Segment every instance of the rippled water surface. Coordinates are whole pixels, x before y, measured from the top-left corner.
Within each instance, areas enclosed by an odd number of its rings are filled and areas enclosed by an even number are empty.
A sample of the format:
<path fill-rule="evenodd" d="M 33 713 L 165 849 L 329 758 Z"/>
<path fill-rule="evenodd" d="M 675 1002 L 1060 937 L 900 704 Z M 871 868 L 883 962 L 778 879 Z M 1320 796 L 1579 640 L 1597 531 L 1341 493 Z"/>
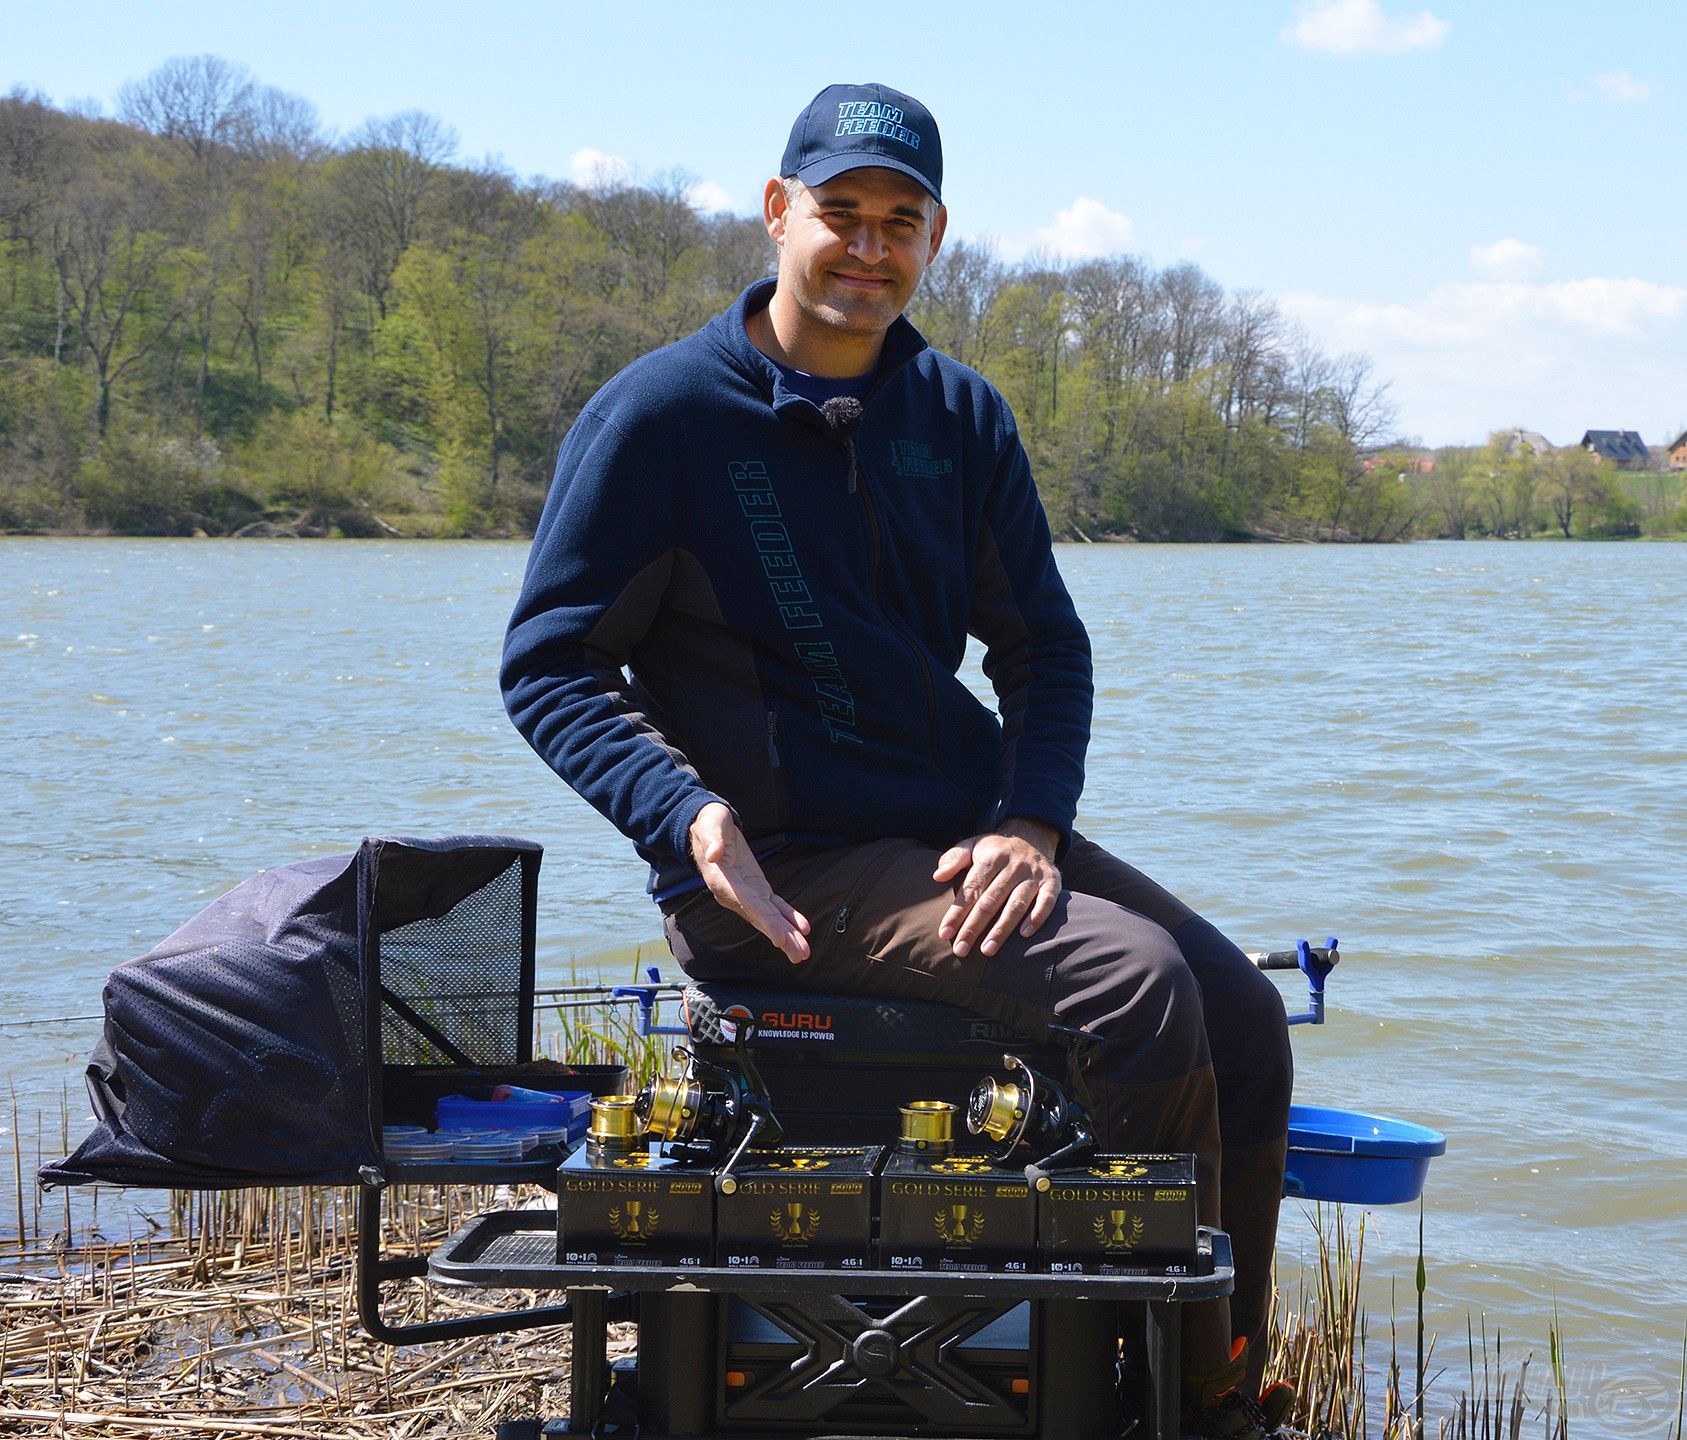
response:
<path fill-rule="evenodd" d="M 1329 1025 L 1296 1030 L 1297 1099 L 1384 1110 L 1443 1129 L 1450 1139 L 1425 1192 L 1429 1309 L 1445 1362 L 1462 1374 L 1467 1313 L 1546 1370 L 1545 1335 L 1554 1304 L 1567 1337 L 1574 1433 L 1659 1434 L 1674 1416 L 1687 1291 L 1687 546 L 1465 544 L 1387 548 L 1064 547 L 1060 561 L 1095 638 L 1099 703 L 1081 827 L 1187 897 L 1251 949 L 1338 934 L 1348 958 L 1331 982 Z M 0 540 L 0 945 L 5 1019 L 95 1015 L 103 975 L 257 868 L 352 847 L 365 833 L 499 831 L 542 841 L 540 964 L 555 979 L 574 967 L 624 973 L 636 951 L 666 959 L 632 850 L 556 781 L 506 724 L 495 687 L 498 641 L 526 553 L 515 545 Z M 28 1152 L 38 1110 L 55 1129 L 61 1090 L 80 1118 L 80 1073 L 97 1021 L 0 1028 L 0 1066 L 15 1087 Z M 1366 1239 L 1375 1313 L 1411 1307 L 1417 1211 L 1376 1213 Z M 1291 1204 L 1280 1237 L 1289 1275 L 1311 1232 Z"/>

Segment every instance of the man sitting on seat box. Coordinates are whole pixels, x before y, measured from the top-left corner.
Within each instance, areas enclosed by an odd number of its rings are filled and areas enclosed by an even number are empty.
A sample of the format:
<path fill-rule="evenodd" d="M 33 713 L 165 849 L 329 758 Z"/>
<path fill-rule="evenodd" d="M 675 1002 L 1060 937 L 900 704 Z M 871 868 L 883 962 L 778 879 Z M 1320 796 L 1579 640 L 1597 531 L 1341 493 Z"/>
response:
<path fill-rule="evenodd" d="M 1202 1220 L 1231 1232 L 1238 1267 L 1235 1297 L 1186 1309 L 1185 1355 L 1188 1396 L 1213 1434 L 1264 1434 L 1257 1406 L 1292 1076 L 1283 1006 L 1275 989 L 1219 931 L 1145 876 L 1073 832 L 1093 703 L 1088 640 L 1059 574 L 1027 459 L 1005 401 L 979 374 L 929 347 L 902 314 L 946 230 L 938 127 L 920 102 L 881 85 L 832 85 L 801 113 L 763 203 L 778 270 L 692 336 L 630 364 L 592 399 L 566 435 L 505 644 L 502 682 L 509 715 L 537 753 L 637 845 L 676 957 L 690 975 L 951 1002 L 1040 1034 L 1050 1021 L 1096 1032 L 1088 1074 L 1104 1149 L 1196 1153 Z M 956 677 L 969 633 L 981 640 L 1000 719 Z"/>

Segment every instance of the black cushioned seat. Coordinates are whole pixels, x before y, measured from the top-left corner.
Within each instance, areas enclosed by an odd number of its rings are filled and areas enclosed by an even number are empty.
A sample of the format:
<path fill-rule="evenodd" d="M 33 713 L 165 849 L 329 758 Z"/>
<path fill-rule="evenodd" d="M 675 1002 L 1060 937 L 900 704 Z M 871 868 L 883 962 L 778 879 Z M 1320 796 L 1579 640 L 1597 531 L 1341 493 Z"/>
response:
<path fill-rule="evenodd" d="M 875 996 L 812 992 L 715 980 L 686 987 L 683 1013 L 700 1057 L 719 1062 L 731 1053 L 721 1020 L 747 1014 L 757 1022 L 754 1056 L 789 1142 L 803 1144 L 889 1144 L 897 1135 L 900 1106 L 915 1099 L 951 1101 L 963 1115 L 972 1088 L 984 1075 L 1004 1075 L 1002 1056 L 1009 1052 L 1056 1079 L 1065 1073 L 1066 1055 L 1058 1040 L 1028 1036 L 1008 1025 L 953 1006 Z"/>

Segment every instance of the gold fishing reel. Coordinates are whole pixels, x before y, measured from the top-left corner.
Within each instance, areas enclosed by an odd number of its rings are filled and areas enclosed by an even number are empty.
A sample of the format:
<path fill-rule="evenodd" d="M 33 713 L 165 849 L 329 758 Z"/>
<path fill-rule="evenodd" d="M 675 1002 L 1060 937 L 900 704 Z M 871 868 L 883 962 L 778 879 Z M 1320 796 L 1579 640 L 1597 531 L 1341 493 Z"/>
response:
<path fill-rule="evenodd" d="M 685 1046 L 675 1046 L 672 1056 L 682 1064 L 678 1074 L 655 1078 L 640 1090 L 634 1109 L 641 1132 L 686 1149 L 692 1162 L 716 1167 L 715 1186 L 722 1193 L 732 1193 L 738 1183 L 731 1173 L 749 1147 L 774 1148 L 782 1141 L 782 1130 L 746 1047 L 754 1026 L 748 1020 L 739 1027 L 732 1065 L 719 1065 L 701 1059 Z"/>
<path fill-rule="evenodd" d="M 696 1134 L 705 1114 L 706 1098 L 704 1087 L 696 1076 L 690 1063 L 679 1076 L 658 1077 L 643 1088 L 636 1099 L 636 1116 L 642 1133 L 652 1134 L 669 1141 L 689 1142 Z M 688 1063 L 692 1057 L 681 1047 L 681 1051 Z"/>
<path fill-rule="evenodd" d="M 1019 1078 L 1003 1081 L 987 1076 L 976 1085 L 969 1098 L 966 1122 L 970 1133 L 987 1135 L 1002 1146 L 995 1160 L 1003 1164 L 1023 1142 L 1035 1157 L 1025 1168 L 1028 1182 L 1041 1193 L 1049 1188 L 1047 1168 L 1094 1146 L 1094 1132 L 1086 1103 L 1068 1096 L 1059 1084 L 1035 1071 L 1013 1054 L 1003 1055 L 1004 1067 Z"/>
<path fill-rule="evenodd" d="M 1015 1056 L 1006 1055 L 1003 1062 L 1008 1069 L 1020 1071 L 1026 1079 L 1023 1084 L 986 1077 L 975 1086 L 969 1098 L 966 1123 L 969 1133 L 986 1135 L 1010 1152 L 1024 1136 L 1035 1109 L 1036 1075 Z"/>

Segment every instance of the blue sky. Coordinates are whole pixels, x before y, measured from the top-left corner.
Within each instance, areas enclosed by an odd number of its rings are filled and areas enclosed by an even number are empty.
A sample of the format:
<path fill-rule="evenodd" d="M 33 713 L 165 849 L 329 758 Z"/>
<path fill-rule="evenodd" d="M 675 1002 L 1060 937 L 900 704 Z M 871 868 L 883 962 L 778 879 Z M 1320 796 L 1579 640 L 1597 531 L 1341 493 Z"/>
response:
<path fill-rule="evenodd" d="M 645 177 L 680 169 L 708 204 L 751 212 L 797 111 L 826 82 L 882 79 L 924 99 L 943 128 L 951 234 L 992 238 L 1010 259 L 1037 247 L 1070 257 L 1128 249 L 1163 265 L 1191 258 L 1228 288 L 1266 291 L 1328 350 L 1365 349 L 1392 384 L 1402 429 L 1434 444 L 1479 441 L 1489 429 L 1524 424 L 1563 444 L 1589 428 L 1633 428 L 1659 444 L 1687 425 L 1687 7 L 1678 0 L 1235 0 L 1188 3 L 879 5 L 575 3 L 404 4 L 63 3 L 9 1 L 0 11 L 0 83 L 112 108 L 118 87 L 175 54 L 216 53 L 309 100 L 342 133 L 368 117 L 421 107 L 455 127 L 463 158 L 497 155 L 519 173 L 575 177 L 596 161 Z"/>

